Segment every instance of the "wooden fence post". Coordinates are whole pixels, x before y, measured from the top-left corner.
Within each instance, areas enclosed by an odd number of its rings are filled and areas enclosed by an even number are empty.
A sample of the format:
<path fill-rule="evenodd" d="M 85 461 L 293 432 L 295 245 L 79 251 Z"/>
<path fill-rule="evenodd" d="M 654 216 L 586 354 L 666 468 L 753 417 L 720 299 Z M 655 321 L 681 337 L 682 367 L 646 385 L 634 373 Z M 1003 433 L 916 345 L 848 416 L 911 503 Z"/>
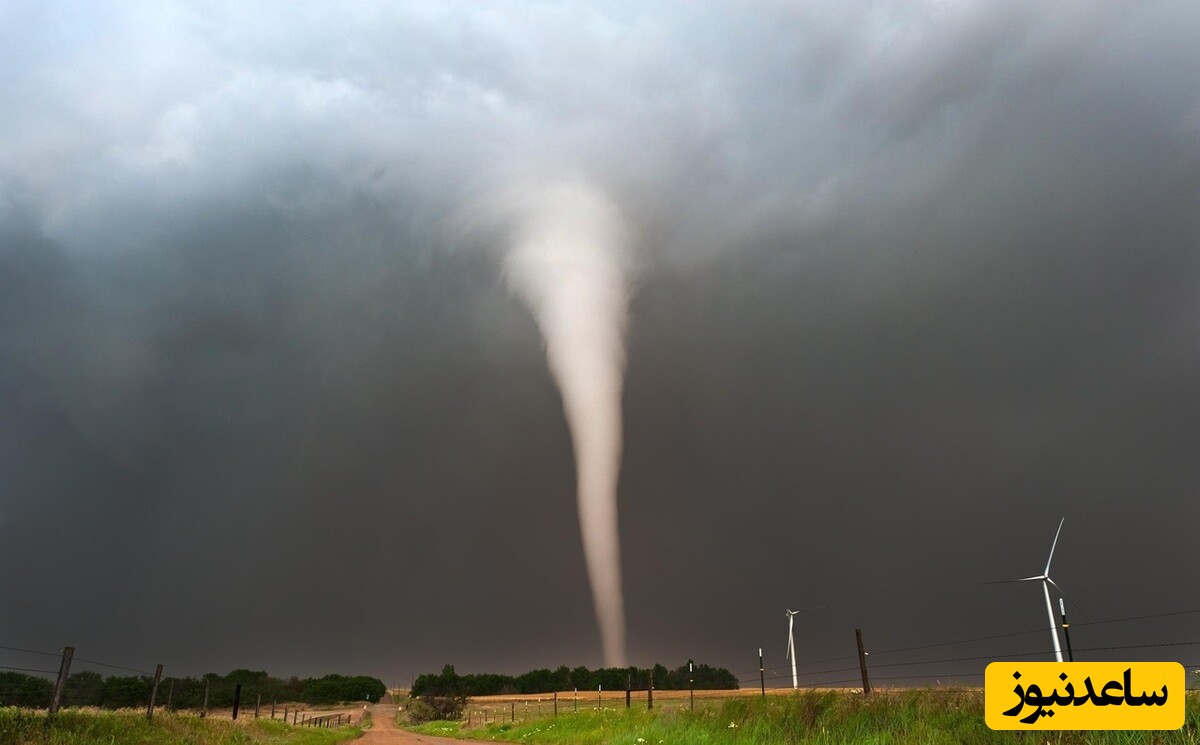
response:
<path fill-rule="evenodd" d="M 201 713 L 202 718 L 206 717 L 208 713 L 209 690 L 210 684 L 210 680 L 206 678 L 205 683 Z"/>
<path fill-rule="evenodd" d="M 232 720 L 236 721 L 239 712 L 240 700 L 242 684 L 238 683 L 235 687 L 232 712 Z"/>
<path fill-rule="evenodd" d="M 866 661 L 867 654 L 864 649 L 861 629 L 856 628 L 855 631 L 858 653 L 864 696 L 870 696 L 871 692 L 868 676 Z"/>
<path fill-rule="evenodd" d="M 74 648 L 70 646 L 65 646 L 62 651 L 62 656 L 57 680 L 53 691 L 53 695 L 49 711 L 50 716 L 56 714 L 60 707 L 65 688 L 65 684 L 69 673 L 71 662 L 73 658 Z"/>
<path fill-rule="evenodd" d="M 157 692 L 161 678 L 163 665 L 159 663 L 156 667 L 149 704 L 148 703 L 147 716 L 147 722 L 152 721 L 153 712 L 155 705 Z"/>

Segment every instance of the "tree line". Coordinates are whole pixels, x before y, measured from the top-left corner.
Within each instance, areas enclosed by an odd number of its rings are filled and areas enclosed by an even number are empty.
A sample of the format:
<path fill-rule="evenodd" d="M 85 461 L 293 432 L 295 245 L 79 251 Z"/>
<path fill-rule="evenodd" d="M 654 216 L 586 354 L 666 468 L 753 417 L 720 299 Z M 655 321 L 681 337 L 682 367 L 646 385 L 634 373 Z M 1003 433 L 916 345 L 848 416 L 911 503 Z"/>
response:
<path fill-rule="evenodd" d="M 303 703 L 317 705 L 351 701 L 380 701 L 387 691 L 384 682 L 372 677 L 330 674 L 319 678 L 273 678 L 264 671 L 237 669 L 225 675 L 210 673 L 201 677 L 165 678 L 160 683 L 156 701 L 159 706 L 169 705 L 174 709 L 200 709 L 203 705 L 207 684 L 209 708 L 227 708 L 232 706 L 237 686 L 241 684 L 241 707 L 252 707 L 260 697 L 264 705 L 274 702 Z M 91 706 L 110 709 L 145 707 L 149 701 L 154 679 L 150 676 L 103 676 L 93 671 L 83 671 L 68 675 L 63 694 L 63 706 Z M 43 677 L 16 672 L 0 672 L 0 706 L 18 706 L 32 708 L 48 708 L 53 694 L 53 682 Z"/>
<path fill-rule="evenodd" d="M 499 674 L 457 674 L 452 665 L 446 665 L 440 674 L 422 674 L 414 680 L 411 696 L 479 696 L 505 694 L 531 694 L 570 690 L 595 690 L 601 686 L 606 690 L 624 690 L 627 686 L 636 690 L 648 689 L 652 678 L 654 688 L 661 690 L 685 690 L 693 686 L 698 689 L 738 689 L 738 679 L 728 670 L 703 664 L 695 664 L 690 674 L 687 663 L 671 670 L 658 663 L 651 668 L 604 668 L 592 670 L 582 666 L 573 668 L 562 666 L 554 670 L 538 669 L 515 676 Z"/>

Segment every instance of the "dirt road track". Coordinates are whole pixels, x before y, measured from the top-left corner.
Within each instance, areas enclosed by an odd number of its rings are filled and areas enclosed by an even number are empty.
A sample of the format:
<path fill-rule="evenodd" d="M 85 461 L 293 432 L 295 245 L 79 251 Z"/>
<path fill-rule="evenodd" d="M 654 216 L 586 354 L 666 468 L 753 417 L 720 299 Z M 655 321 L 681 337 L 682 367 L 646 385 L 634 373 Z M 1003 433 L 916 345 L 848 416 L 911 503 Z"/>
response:
<path fill-rule="evenodd" d="M 378 704 L 371 708 L 372 722 L 372 728 L 360 739 L 352 742 L 367 745 L 443 745 L 454 743 L 472 742 L 467 741 L 448 739 L 412 733 L 399 728 L 394 723 L 397 710 L 396 705 Z"/>

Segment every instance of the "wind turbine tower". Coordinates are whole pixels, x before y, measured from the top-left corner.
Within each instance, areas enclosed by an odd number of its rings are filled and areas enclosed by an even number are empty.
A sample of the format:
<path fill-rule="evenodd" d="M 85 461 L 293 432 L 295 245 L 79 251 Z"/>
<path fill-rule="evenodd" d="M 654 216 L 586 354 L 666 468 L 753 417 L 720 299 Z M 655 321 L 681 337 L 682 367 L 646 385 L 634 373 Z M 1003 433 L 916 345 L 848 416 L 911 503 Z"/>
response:
<path fill-rule="evenodd" d="M 784 657 L 790 659 L 793 683 L 793 689 L 798 689 L 798 681 L 796 665 L 796 659 L 793 630 L 794 626 L 794 616 L 798 614 L 814 610 L 825 608 L 826 606 L 822 605 L 795 611 L 788 609 L 785 612 L 788 619 L 788 638 L 787 651 Z"/>
<path fill-rule="evenodd" d="M 1055 619 L 1053 606 L 1049 589 L 1052 585 L 1065 598 L 1065 594 L 1049 575 L 1050 568 L 1059 535 L 1065 521 L 1065 516 L 1058 526 L 1043 573 L 1039 575 L 1013 580 L 1005 580 L 998 582 L 990 582 L 985 584 L 992 584 L 1014 582 L 1027 582 L 1036 581 L 1041 582 L 1045 601 L 1056 662 L 1063 662 L 1063 655 L 1057 630 L 1058 626 Z"/>

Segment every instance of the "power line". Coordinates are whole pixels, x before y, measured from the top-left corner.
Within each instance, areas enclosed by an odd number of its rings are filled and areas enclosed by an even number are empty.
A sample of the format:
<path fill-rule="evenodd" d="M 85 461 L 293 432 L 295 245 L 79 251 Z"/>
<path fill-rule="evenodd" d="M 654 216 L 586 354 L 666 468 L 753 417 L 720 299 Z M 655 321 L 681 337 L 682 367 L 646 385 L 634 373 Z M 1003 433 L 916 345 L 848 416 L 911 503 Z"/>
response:
<path fill-rule="evenodd" d="M 14 647 L 0 646 L 0 650 L 43 655 L 54 657 L 59 657 L 62 652 L 51 652 Z"/>
<path fill-rule="evenodd" d="M 130 668 L 97 661 L 84 659 L 79 657 L 75 657 L 74 660 L 82 663 L 129 672 L 137 673 L 137 674 L 149 676 L 153 674 L 147 671 Z"/>
<path fill-rule="evenodd" d="M 1200 609 L 1193 609 L 1191 610 L 1179 611 L 1122 618 L 1097 621 L 1080 622 L 1072 625 L 1081 626 L 1098 625 L 1103 624 L 1160 618 L 1167 617 L 1200 613 Z"/>
<path fill-rule="evenodd" d="M 895 649 L 869 652 L 873 656 L 877 656 L 949 646 L 958 645 L 1033 634 L 1045 633 L 1045 628 L 1039 629 L 986 636 L 947 642 L 913 646 Z"/>

